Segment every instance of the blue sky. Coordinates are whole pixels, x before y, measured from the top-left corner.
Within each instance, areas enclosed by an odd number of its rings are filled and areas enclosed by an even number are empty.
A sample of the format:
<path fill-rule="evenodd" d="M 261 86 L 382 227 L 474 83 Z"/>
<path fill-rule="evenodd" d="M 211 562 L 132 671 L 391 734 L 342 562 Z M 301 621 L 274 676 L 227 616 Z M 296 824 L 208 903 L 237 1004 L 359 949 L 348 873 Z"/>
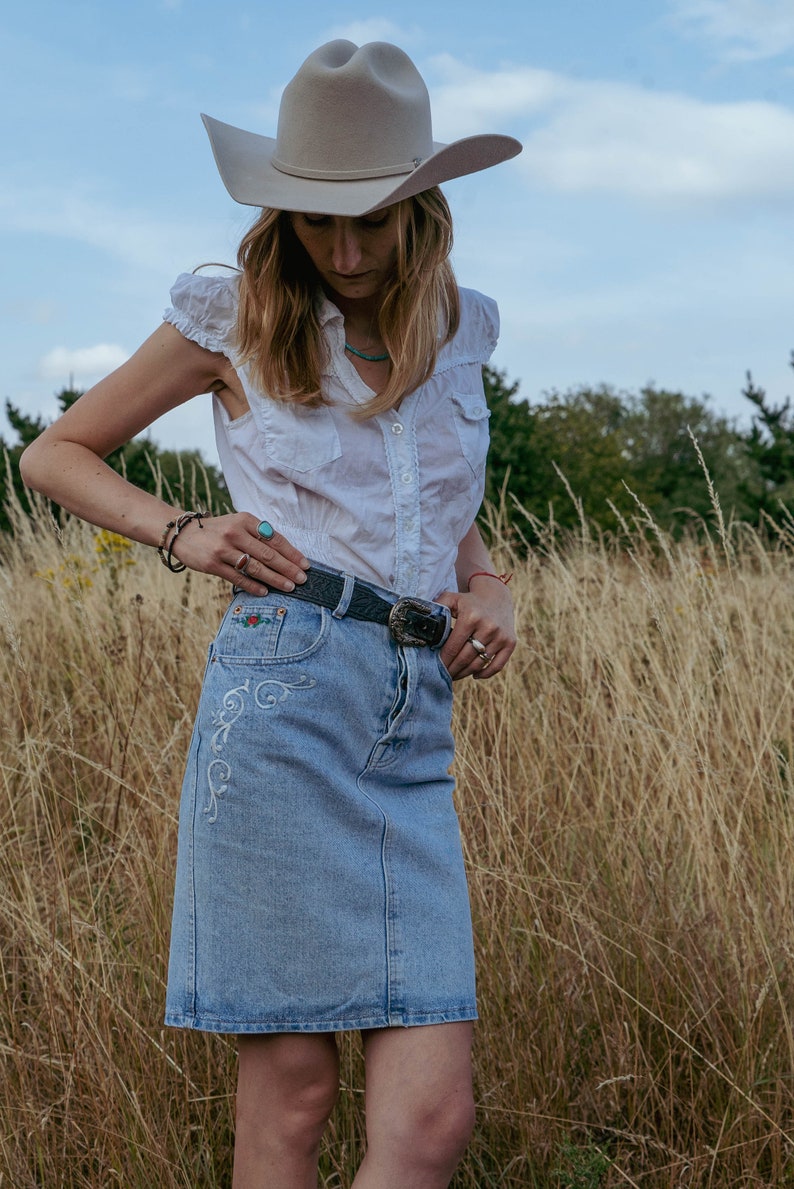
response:
<path fill-rule="evenodd" d="M 32 414 L 53 415 L 53 394 L 70 380 L 85 388 L 129 355 L 159 322 L 175 274 L 205 261 L 230 261 L 253 212 L 231 202 L 215 171 L 199 111 L 265 134 L 274 134 L 280 91 L 312 48 L 334 37 L 395 41 L 413 57 L 429 85 L 438 141 L 487 130 L 510 133 L 526 144 L 521 158 L 445 187 L 457 221 L 455 264 L 460 282 L 496 296 L 502 312 L 502 336 L 494 361 L 533 403 L 550 390 L 603 383 L 634 392 L 648 382 L 695 396 L 710 395 L 713 408 L 746 422 L 751 409 L 740 393 L 747 368 L 776 401 L 794 390 L 791 369 L 794 218 L 794 0 L 532 0 L 351 5 L 192 0 L 28 0 L 5 6 L 0 21 L 3 66 L 3 169 L 0 178 L 0 244 L 4 266 L 1 331 L 5 369 L 3 395 Z M 214 460 L 208 401 L 201 397 L 157 424 L 151 434 L 163 446 L 198 447 Z"/>

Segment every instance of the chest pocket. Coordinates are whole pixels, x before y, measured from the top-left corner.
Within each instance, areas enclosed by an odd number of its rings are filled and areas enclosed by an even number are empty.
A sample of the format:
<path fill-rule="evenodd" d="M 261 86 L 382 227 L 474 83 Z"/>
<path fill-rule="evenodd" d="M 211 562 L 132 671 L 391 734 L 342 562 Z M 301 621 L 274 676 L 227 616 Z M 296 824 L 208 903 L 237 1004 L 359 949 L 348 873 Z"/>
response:
<path fill-rule="evenodd" d="M 253 409 L 257 424 L 263 436 L 265 452 L 270 460 L 279 467 L 299 472 L 308 472 L 328 464 L 341 457 L 341 444 L 331 409 L 327 407 L 309 408 L 292 404 L 260 399 Z"/>
<path fill-rule="evenodd" d="M 475 476 L 480 477 L 484 471 L 489 443 L 489 411 L 482 393 L 471 393 L 453 392 L 451 397 L 455 428 L 459 439 L 462 452 Z"/>

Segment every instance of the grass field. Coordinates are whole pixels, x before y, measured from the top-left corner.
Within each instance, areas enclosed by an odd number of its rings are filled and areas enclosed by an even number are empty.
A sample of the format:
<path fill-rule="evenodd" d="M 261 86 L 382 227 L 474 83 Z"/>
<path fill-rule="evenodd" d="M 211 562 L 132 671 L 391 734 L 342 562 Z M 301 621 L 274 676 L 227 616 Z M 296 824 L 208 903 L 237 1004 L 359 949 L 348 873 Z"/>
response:
<path fill-rule="evenodd" d="M 457 1189 L 794 1185 L 794 929 L 791 916 L 794 873 L 794 541 L 787 525 L 767 536 L 717 525 L 712 544 L 675 543 L 652 531 L 631 530 L 618 548 L 588 536 L 555 545 L 550 531 L 529 562 L 513 563 L 521 644 L 503 678 L 457 688 L 458 802 L 471 879 L 481 1009 L 476 1051 L 477 1134 L 454 1183 Z M 164 1029 L 162 1018 L 178 793 L 204 654 L 228 592 L 208 577 L 168 574 L 152 552 L 70 520 L 58 531 L 42 511 L 5 543 L 0 578 L 2 729 L 0 736 L 0 1186 L 190 1188 L 229 1185 L 235 1056 L 231 1040 Z M 321 1158 L 325 1189 L 348 1186 L 362 1135 L 360 1063 L 354 1037 L 343 1045 L 344 1090 Z"/>

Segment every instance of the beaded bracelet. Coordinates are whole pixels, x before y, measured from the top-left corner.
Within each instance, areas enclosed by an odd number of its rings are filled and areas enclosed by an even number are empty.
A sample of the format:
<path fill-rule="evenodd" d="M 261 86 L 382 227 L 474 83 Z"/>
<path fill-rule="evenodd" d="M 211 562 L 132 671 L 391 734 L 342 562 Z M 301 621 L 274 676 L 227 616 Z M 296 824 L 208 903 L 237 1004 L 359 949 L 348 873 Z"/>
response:
<path fill-rule="evenodd" d="M 210 515 L 205 511 L 191 511 L 182 513 L 166 525 L 161 536 L 157 549 L 161 562 L 173 573 L 183 572 L 188 566 L 174 559 L 173 554 L 174 543 L 180 532 L 191 522 L 197 521 L 200 528 L 204 528 L 202 520 Z M 169 542 L 169 533 L 174 530 Z"/>
<path fill-rule="evenodd" d="M 476 577 L 483 576 L 495 579 L 506 585 L 510 582 L 513 576 L 513 573 L 498 574 L 482 571 L 478 571 L 471 574 L 467 581 L 467 589 L 470 590 L 470 582 Z"/>

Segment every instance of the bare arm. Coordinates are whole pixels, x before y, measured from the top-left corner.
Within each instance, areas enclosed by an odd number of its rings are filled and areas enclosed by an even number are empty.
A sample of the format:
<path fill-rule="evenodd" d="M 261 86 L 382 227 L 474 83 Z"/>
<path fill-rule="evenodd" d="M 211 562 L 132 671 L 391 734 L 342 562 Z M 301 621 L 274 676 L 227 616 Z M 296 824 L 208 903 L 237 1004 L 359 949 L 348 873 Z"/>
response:
<path fill-rule="evenodd" d="M 475 523 L 459 544 L 456 566 L 459 591 L 442 593 L 437 600 L 450 608 L 455 619 L 454 627 L 440 655 L 455 680 L 470 675 L 481 679 L 493 676 L 504 668 L 515 648 L 516 640 L 512 599 L 508 587 L 494 577 L 474 576 L 478 571 L 493 574 L 493 564 Z M 486 666 L 470 641 L 470 636 L 479 642 L 493 659 Z"/>
<path fill-rule="evenodd" d="M 152 424 L 159 416 L 195 396 L 220 386 L 229 361 L 184 338 L 174 327 L 164 323 L 123 366 L 88 391 L 24 452 L 19 466 L 24 482 L 81 518 L 149 545 L 157 545 L 176 510 L 160 499 L 135 487 L 102 461 L 107 455 Z M 244 512 L 205 521 L 203 530 L 192 522 L 179 537 L 173 554 L 192 568 L 219 575 L 253 593 L 262 593 L 262 582 L 285 590 L 302 581 L 305 559 L 278 533 L 266 543 L 256 534 L 257 518 Z M 233 568 L 235 561 L 246 552 L 254 559 L 248 579 Z"/>

